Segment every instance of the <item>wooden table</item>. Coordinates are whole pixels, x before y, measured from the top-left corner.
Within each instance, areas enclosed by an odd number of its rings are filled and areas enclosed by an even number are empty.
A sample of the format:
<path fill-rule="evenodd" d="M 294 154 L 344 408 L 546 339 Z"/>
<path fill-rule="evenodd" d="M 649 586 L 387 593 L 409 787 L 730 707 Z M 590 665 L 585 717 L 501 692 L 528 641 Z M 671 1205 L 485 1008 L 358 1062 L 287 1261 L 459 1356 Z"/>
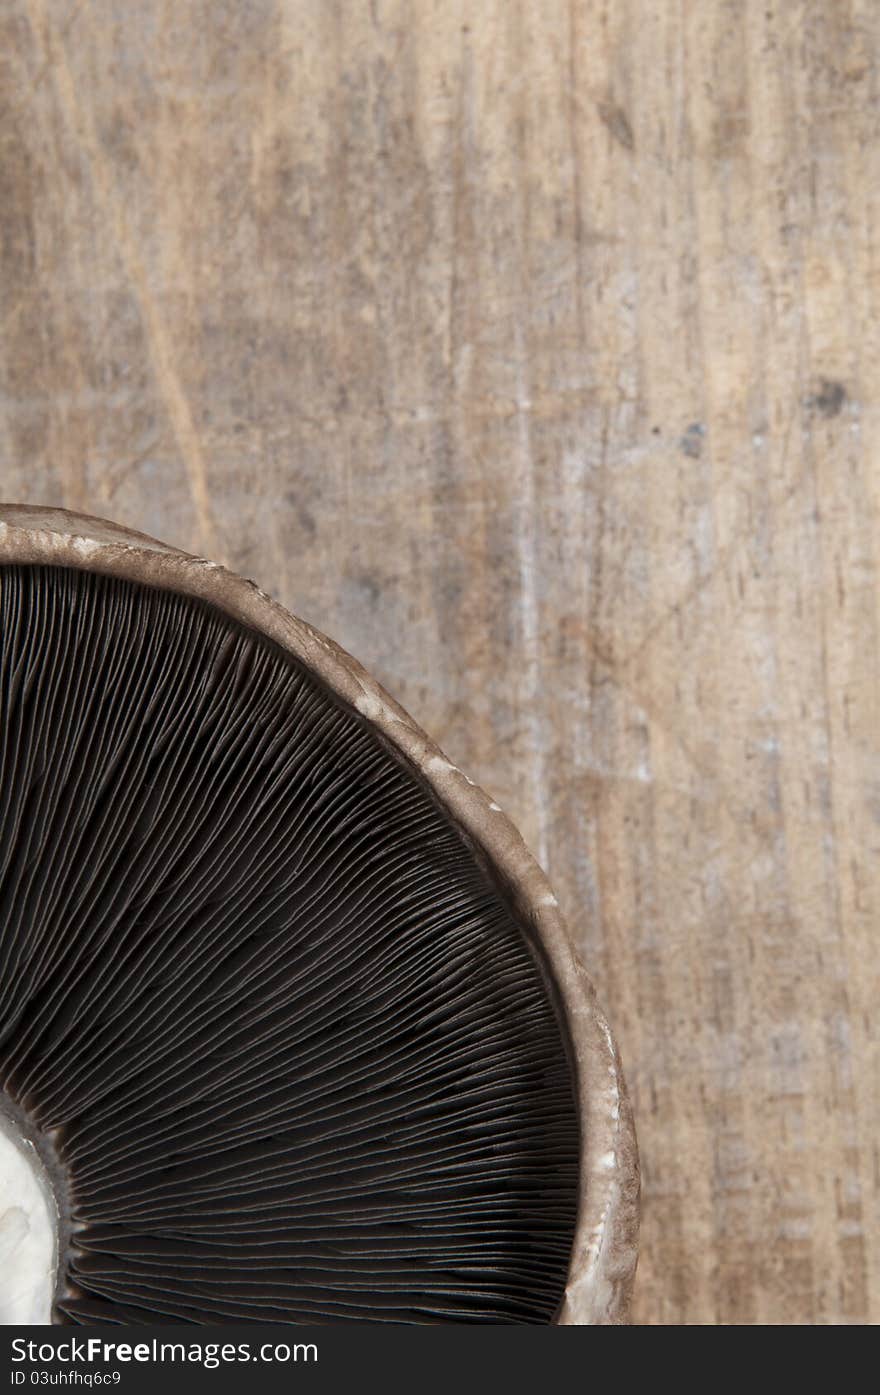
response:
<path fill-rule="evenodd" d="M 808 1322 L 880 1320 L 878 988 L 880 414 L 880 8 L 874 0 L 373 0 L 217 0 L 206 6 L 135 0 L 9 0 L 0 13 L 0 466 L 3 496 L 100 512 L 242 570 L 353 651 L 516 819 L 552 876 L 618 1033 L 635 1103 L 644 1167 L 644 1225 L 636 1317 L 645 1322 Z"/>

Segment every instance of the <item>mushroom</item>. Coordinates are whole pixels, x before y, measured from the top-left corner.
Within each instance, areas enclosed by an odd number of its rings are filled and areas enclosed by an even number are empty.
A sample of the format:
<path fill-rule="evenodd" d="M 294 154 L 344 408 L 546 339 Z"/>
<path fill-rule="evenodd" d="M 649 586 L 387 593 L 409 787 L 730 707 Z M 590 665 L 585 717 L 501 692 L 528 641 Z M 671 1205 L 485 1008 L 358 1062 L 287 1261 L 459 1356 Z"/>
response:
<path fill-rule="evenodd" d="M 0 1320 L 11 1322 L 598 1322 L 624 1319 L 636 1256 L 638 1168 L 632 1124 L 615 1047 L 546 881 L 499 808 L 470 783 L 347 654 L 233 574 L 107 522 L 28 506 L 0 506 L 0 1244 Z"/>

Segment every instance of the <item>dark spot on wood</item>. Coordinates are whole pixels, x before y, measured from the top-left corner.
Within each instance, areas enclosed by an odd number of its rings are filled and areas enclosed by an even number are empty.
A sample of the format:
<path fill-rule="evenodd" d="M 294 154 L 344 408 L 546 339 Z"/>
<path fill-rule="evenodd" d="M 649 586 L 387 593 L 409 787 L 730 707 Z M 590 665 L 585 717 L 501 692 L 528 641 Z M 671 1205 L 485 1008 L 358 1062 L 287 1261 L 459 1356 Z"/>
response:
<path fill-rule="evenodd" d="M 613 138 L 627 150 L 633 151 L 635 147 L 634 135 L 628 118 L 624 110 L 617 104 L 609 99 L 597 102 L 597 109 L 601 120 Z"/>
<path fill-rule="evenodd" d="M 375 606 L 380 597 L 382 589 L 380 582 L 375 576 L 367 572 L 363 572 L 352 578 L 352 585 L 359 596 L 366 601 L 369 606 Z"/>
<path fill-rule="evenodd" d="M 743 151 L 747 145 L 750 134 L 750 122 L 748 114 L 735 108 L 721 112 L 713 123 L 711 141 L 711 152 L 714 159 L 725 159 Z"/>
<path fill-rule="evenodd" d="M 831 419 L 839 415 L 847 399 L 847 393 L 843 384 L 837 381 L 823 378 L 819 383 L 818 390 L 808 398 L 806 405 L 810 410 L 817 411 L 825 418 Z"/>
<path fill-rule="evenodd" d="M 689 425 L 679 441 L 679 447 L 684 454 L 692 458 L 699 458 L 702 452 L 703 440 L 705 436 L 705 426 L 698 421 Z"/>
<path fill-rule="evenodd" d="M 318 529 L 314 515 L 308 507 L 301 502 L 296 491 L 286 491 L 285 500 L 292 508 L 297 521 L 305 534 L 309 537 L 313 537 Z"/>

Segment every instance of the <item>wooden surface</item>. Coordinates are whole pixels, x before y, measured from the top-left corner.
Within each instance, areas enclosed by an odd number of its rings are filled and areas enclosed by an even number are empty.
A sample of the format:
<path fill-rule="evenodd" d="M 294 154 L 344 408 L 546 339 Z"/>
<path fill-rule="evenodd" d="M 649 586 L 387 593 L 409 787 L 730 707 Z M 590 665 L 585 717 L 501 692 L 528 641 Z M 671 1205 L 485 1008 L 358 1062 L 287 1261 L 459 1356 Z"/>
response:
<path fill-rule="evenodd" d="M 880 9 L 875 0 L 372 0 L 203 0 L 8 0 L 0 14 L 0 494 L 100 513 L 240 569 L 353 651 L 517 821 L 553 877 L 618 1034 L 635 1102 L 644 1165 L 644 1226 L 636 1316 L 646 1322 L 862 1321 L 880 1319 L 878 1020 L 878 519 L 880 424 Z"/>

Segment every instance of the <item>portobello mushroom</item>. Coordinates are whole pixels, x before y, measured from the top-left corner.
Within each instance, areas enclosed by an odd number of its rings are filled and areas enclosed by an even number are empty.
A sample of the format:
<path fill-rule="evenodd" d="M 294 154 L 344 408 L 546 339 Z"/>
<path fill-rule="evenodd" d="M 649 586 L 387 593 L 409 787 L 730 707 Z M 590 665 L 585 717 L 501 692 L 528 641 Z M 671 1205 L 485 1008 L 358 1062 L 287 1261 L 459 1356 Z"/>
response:
<path fill-rule="evenodd" d="M 0 1253 L 0 1320 L 73 1323 L 260 1322 L 525 1323 L 621 1321 L 635 1263 L 638 1161 L 617 1054 L 546 882 L 508 822 L 346 654 L 232 574 L 109 523 L 25 506 L 3 506 L 0 513 Z"/>

